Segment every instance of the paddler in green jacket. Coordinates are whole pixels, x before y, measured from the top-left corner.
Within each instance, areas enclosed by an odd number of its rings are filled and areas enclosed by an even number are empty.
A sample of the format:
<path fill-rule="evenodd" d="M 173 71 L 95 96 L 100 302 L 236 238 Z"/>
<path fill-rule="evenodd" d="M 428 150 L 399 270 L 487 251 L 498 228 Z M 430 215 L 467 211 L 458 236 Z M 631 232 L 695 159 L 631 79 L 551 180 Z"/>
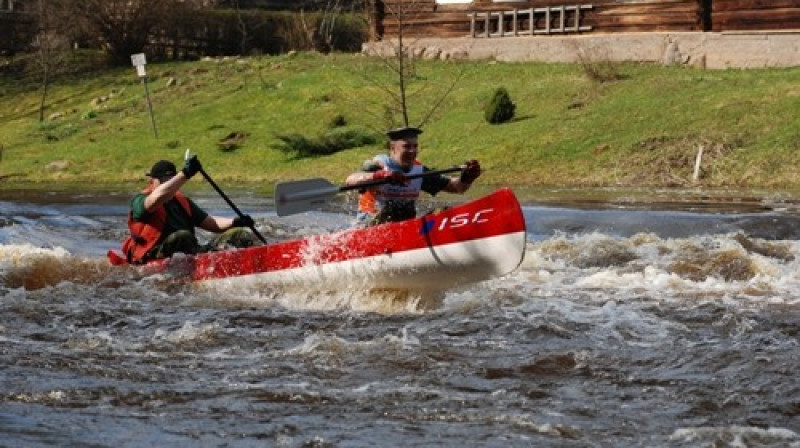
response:
<path fill-rule="evenodd" d="M 416 214 L 416 203 L 421 191 L 434 195 L 441 191 L 460 194 L 466 192 L 481 174 L 481 167 L 477 160 L 468 160 L 459 176 L 451 178 L 440 174 L 407 179 L 406 176 L 422 174 L 430 170 L 417 159 L 419 148 L 418 136 L 423 130 L 413 127 L 405 127 L 388 131 L 389 140 L 389 154 L 381 154 L 366 162 L 361 171 L 351 174 L 345 181 L 347 185 L 356 185 L 367 181 L 388 179 L 387 183 L 364 189 L 360 194 L 358 219 L 363 223 L 371 225 L 387 222 L 396 222 L 414 218 Z"/>
<path fill-rule="evenodd" d="M 165 160 L 157 161 L 147 174 L 149 181 L 147 188 L 131 199 L 128 225 L 131 233 L 123 243 L 122 249 L 129 263 L 141 263 L 154 259 L 169 257 L 178 252 L 192 254 L 231 247 L 248 247 L 253 245 L 254 241 L 252 234 L 246 227 L 252 227 L 254 223 L 249 215 L 233 218 L 211 216 L 178 190 L 203 167 L 195 155 L 186 161 L 182 170 L 178 171 L 172 162 Z M 194 231 L 196 227 L 219 235 L 206 245 L 200 245 Z"/>

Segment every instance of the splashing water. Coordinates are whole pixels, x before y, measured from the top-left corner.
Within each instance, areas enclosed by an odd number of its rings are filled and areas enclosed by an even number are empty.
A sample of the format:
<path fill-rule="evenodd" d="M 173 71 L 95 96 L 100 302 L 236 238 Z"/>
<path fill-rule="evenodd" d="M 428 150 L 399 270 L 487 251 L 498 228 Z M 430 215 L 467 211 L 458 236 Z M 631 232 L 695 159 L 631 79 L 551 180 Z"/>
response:
<path fill-rule="evenodd" d="M 311 446 L 642 447 L 800 447 L 800 346 L 800 247 L 796 239 L 769 235 L 778 226 L 784 237 L 793 227 L 793 215 L 783 219 L 771 212 L 742 214 L 619 211 L 525 207 L 530 229 L 523 266 L 506 277 L 427 295 L 401 290 L 241 288 L 234 280 L 203 289 L 169 277 L 109 266 L 102 254 L 121 240 L 125 209 L 110 205 L 90 209 L 16 204 L 0 231 L 0 426 L 4 446 Z M 258 228 L 272 240 L 331 232 L 347 224 L 348 218 L 334 214 L 304 215 L 291 222 L 268 214 L 256 215 Z"/>

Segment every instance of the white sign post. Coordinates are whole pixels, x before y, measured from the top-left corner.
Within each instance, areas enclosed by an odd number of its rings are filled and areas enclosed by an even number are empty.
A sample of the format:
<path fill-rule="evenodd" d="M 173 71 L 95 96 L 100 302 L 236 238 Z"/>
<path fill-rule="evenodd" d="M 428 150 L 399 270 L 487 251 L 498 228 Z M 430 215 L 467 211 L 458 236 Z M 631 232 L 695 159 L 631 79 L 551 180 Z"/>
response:
<path fill-rule="evenodd" d="M 146 72 L 145 68 L 146 62 L 146 58 L 144 53 L 131 54 L 132 65 L 136 68 L 137 74 L 142 80 L 148 105 L 153 131 L 156 138 L 158 137 L 156 125 L 154 117 L 152 105 L 149 95 Z"/>

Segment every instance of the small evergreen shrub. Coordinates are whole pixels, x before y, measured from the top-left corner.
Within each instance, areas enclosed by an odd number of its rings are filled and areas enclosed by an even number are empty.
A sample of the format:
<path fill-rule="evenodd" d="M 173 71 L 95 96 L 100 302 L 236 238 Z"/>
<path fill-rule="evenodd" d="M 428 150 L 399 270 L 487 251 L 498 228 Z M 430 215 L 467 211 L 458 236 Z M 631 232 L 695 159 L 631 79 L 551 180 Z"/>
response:
<path fill-rule="evenodd" d="M 504 87 L 498 87 L 495 91 L 491 99 L 485 106 L 484 115 L 486 121 L 491 124 L 498 124 L 508 122 L 514 117 L 515 111 L 515 105 L 512 101 L 508 92 Z"/>
<path fill-rule="evenodd" d="M 343 150 L 358 147 L 372 145 L 378 142 L 378 137 L 372 134 L 357 129 L 337 128 L 312 138 L 297 134 L 277 135 L 279 142 L 273 145 L 273 147 L 287 154 L 293 154 L 295 158 L 319 157 L 336 153 Z"/>
<path fill-rule="evenodd" d="M 339 128 L 343 127 L 347 125 L 347 120 L 345 116 L 341 114 L 338 114 L 335 116 L 329 121 L 328 126 L 330 128 Z"/>

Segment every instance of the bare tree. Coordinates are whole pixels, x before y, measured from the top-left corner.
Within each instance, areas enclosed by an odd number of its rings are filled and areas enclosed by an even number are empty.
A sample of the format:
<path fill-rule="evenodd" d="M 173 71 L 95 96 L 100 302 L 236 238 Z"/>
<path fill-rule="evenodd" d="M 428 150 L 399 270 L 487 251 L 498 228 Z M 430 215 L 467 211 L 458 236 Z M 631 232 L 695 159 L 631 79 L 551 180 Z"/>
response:
<path fill-rule="evenodd" d="M 405 45 L 404 36 L 406 15 L 404 3 L 400 2 L 396 4 L 396 10 L 390 12 L 395 16 L 398 25 L 397 38 L 397 43 L 395 49 L 396 57 L 393 64 L 388 64 L 389 68 L 394 70 L 398 76 L 398 86 L 399 96 L 396 97 L 399 104 L 404 126 L 409 126 L 408 101 L 408 96 L 407 87 L 413 74 L 413 54 L 409 53 L 409 48 Z"/>
<path fill-rule="evenodd" d="M 169 22 L 194 10 L 214 7 L 218 1 L 210 0 L 66 0 L 70 7 L 70 13 L 75 19 L 84 23 L 89 33 L 94 36 L 106 50 L 112 62 L 118 64 L 127 64 L 131 54 L 143 52 L 148 45 L 156 40 L 157 34 L 165 29 L 169 29 Z"/>
<path fill-rule="evenodd" d="M 463 78 L 466 72 L 462 70 L 444 87 L 443 91 L 436 94 L 427 95 L 427 91 L 434 86 L 417 74 L 417 60 L 424 51 L 415 46 L 415 41 L 407 38 L 421 1 L 383 1 L 384 15 L 394 21 L 394 32 L 389 39 L 385 37 L 381 43 L 381 48 L 376 55 L 392 80 L 387 83 L 385 78 L 371 70 L 361 70 L 357 73 L 366 83 L 379 91 L 383 99 L 389 99 L 381 108 L 383 113 L 373 113 L 373 116 L 380 118 L 386 127 L 411 126 L 421 127 L 431 120 L 434 115 Z M 374 20 L 376 0 L 365 0 L 365 17 L 369 20 Z M 412 123 L 412 110 L 422 117 L 417 121 Z M 418 111 L 428 109 L 423 113 Z"/>
<path fill-rule="evenodd" d="M 237 24 L 239 31 L 241 34 L 240 47 L 239 51 L 241 55 L 246 55 L 248 48 L 248 29 L 247 24 L 244 20 L 241 10 L 239 0 L 232 0 L 233 6 L 235 11 L 237 20 Z"/>
<path fill-rule="evenodd" d="M 36 0 L 35 9 L 37 28 L 37 32 L 31 44 L 35 52 L 35 66 L 41 80 L 41 89 L 42 93 L 39 108 L 39 121 L 43 122 L 49 88 L 52 80 L 63 68 L 70 47 L 67 39 L 56 24 L 62 23 L 60 13 L 64 10 L 60 9 L 61 4 L 56 0 Z"/>
<path fill-rule="evenodd" d="M 345 0 L 326 0 L 322 8 L 320 21 L 318 26 L 317 35 L 321 42 L 321 46 L 327 51 L 331 51 L 334 47 L 334 40 L 337 21 L 342 14 L 345 13 L 349 3 Z M 352 9 L 352 5 L 348 6 Z"/>
<path fill-rule="evenodd" d="M 113 62 L 118 64 L 129 63 L 131 54 L 142 52 L 145 47 L 164 20 L 168 20 L 168 13 L 170 9 L 177 0 L 74 0 L 69 3 L 73 14 L 85 20 L 90 32 L 98 36 Z"/>
<path fill-rule="evenodd" d="M 308 47 L 318 50 L 328 52 L 334 48 L 334 40 L 337 21 L 343 13 L 347 12 L 344 7 L 349 6 L 352 11 L 353 7 L 347 0 L 315 0 L 309 5 L 317 15 L 313 21 L 308 19 L 304 8 L 300 8 L 300 21 Z"/>

